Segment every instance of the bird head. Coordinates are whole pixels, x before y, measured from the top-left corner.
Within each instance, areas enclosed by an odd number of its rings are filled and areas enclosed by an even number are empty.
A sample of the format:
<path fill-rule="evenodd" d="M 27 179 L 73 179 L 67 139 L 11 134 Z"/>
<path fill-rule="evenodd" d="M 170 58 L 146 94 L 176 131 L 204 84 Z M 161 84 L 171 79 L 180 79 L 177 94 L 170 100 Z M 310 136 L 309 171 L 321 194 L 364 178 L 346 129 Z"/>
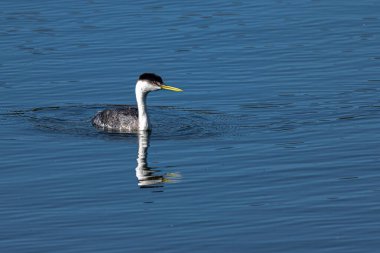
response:
<path fill-rule="evenodd" d="M 163 90 L 161 89 L 168 90 L 179 92 L 183 90 L 181 89 L 166 85 L 163 81 L 161 77 L 153 73 L 145 73 L 141 75 L 140 76 L 136 85 L 136 89 L 138 89 L 143 93 L 148 93 L 152 91 Z"/>

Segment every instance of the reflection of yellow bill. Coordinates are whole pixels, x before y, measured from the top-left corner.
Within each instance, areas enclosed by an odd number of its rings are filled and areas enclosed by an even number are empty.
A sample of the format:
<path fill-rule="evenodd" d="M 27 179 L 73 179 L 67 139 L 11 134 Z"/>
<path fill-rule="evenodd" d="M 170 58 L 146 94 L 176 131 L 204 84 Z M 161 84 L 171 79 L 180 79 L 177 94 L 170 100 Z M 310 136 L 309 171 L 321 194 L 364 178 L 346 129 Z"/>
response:
<path fill-rule="evenodd" d="M 166 85 L 163 85 L 159 86 L 163 89 L 168 90 L 179 92 L 183 91 L 183 90 L 178 88 Z"/>
<path fill-rule="evenodd" d="M 174 172 L 170 173 L 166 173 L 162 180 L 162 182 L 167 183 L 175 183 L 179 182 L 182 177 L 180 173 Z"/>

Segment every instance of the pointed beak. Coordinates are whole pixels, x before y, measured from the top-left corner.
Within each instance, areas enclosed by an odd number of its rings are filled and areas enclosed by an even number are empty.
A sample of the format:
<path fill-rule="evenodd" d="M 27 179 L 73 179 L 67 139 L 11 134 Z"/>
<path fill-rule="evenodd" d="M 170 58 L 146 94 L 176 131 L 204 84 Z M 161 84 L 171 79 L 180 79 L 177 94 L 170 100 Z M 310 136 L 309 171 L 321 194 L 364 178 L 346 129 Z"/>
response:
<path fill-rule="evenodd" d="M 178 88 L 166 85 L 161 85 L 161 87 L 160 85 L 161 89 L 169 90 L 177 92 L 182 92 L 183 90 Z"/>

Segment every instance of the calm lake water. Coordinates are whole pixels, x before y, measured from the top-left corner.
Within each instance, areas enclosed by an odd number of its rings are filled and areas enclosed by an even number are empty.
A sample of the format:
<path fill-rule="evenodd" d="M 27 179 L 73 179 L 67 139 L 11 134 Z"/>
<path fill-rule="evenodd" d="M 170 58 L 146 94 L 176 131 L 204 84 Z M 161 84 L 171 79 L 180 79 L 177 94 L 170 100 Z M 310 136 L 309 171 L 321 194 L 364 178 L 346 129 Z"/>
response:
<path fill-rule="evenodd" d="M 380 246 L 380 5 L 378 0 L 348 1 L 279 1 L 165 1 L 138 1 L 14 1 L 0 1 L 0 252 L 292 252 L 376 252 Z M 100 109 L 135 103 L 134 85 L 137 78 L 142 72 L 153 72 L 161 75 L 168 84 L 185 89 L 184 93 L 158 92 L 150 94 L 149 101 L 153 130 L 150 135 L 126 135 L 102 133 L 92 127 L 90 119 Z"/>

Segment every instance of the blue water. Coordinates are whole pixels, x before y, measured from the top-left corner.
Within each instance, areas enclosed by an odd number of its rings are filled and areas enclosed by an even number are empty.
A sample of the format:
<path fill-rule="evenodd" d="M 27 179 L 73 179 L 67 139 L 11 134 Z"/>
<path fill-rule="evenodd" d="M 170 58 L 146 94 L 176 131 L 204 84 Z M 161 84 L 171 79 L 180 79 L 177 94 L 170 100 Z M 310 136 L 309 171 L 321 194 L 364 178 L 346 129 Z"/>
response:
<path fill-rule="evenodd" d="M 380 3 L 374 0 L 352 1 L 193 1 L 189 2 L 169 1 L 162 3 L 154 1 L 6 1 L 0 3 L 0 252 L 311 252 L 376 252 L 380 246 L 380 45 Z M 98 110 L 134 103 L 134 83 L 142 72 L 153 72 L 161 75 L 168 84 L 184 89 L 183 93 L 157 92 L 148 95 L 153 127 L 152 134 L 143 136 L 103 133 L 92 127 L 90 119 Z"/>

